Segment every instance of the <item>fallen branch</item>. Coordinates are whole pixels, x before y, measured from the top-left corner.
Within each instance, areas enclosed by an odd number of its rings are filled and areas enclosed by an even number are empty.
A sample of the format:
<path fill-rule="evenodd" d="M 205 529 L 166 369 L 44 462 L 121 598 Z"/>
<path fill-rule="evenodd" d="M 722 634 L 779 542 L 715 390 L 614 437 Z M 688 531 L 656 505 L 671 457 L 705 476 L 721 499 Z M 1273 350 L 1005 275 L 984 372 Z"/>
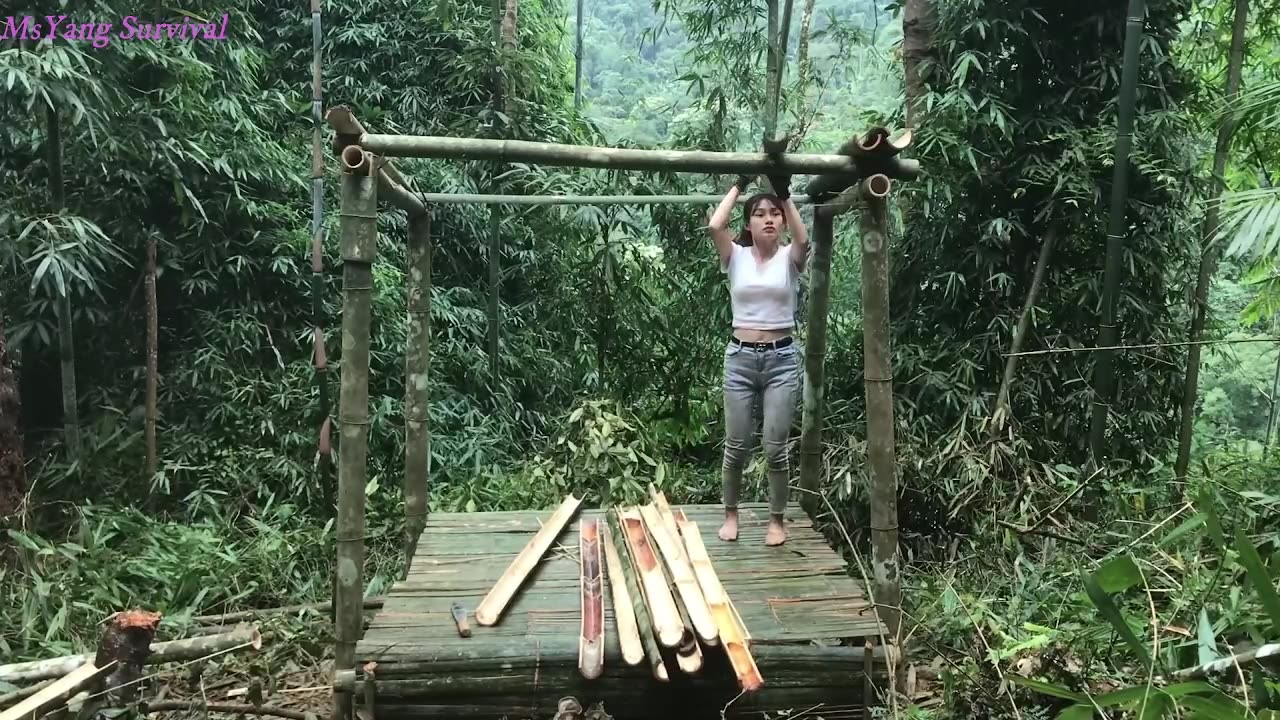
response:
<path fill-rule="evenodd" d="M 157 664 L 166 662 L 191 660 L 242 646 L 251 646 L 255 651 L 261 648 L 261 635 L 256 626 L 247 626 L 222 634 L 157 643 L 151 646 L 151 653 L 146 659 L 146 664 Z M 78 655 L 0 666 L 0 680 L 13 683 L 36 681 L 65 676 L 94 658 L 91 654 Z"/>
<path fill-rule="evenodd" d="M 324 602 L 239 611 L 222 614 L 218 614 L 195 616 L 191 618 L 192 623 L 205 624 L 231 624 L 265 616 L 289 614 L 310 610 L 326 612 L 332 609 L 332 602 Z M 363 605 L 364 609 L 382 609 L 384 602 L 384 597 L 373 597 L 365 600 Z"/>
<path fill-rule="evenodd" d="M 143 713 L 183 711 L 190 713 L 196 711 L 281 717 L 293 720 L 311 720 L 315 717 L 303 712 L 268 706 L 257 706 L 249 704 L 208 703 L 199 701 L 162 701 L 149 703 L 139 703 L 138 710 Z"/>

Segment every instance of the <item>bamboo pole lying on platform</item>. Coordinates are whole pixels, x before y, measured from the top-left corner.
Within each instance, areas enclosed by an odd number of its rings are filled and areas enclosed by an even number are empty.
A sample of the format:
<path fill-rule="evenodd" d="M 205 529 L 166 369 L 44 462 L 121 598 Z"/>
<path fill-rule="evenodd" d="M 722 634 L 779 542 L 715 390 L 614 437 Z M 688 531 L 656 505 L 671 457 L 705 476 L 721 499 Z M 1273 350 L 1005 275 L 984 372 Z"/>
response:
<path fill-rule="evenodd" d="M 650 616 L 643 595 L 643 588 L 638 576 L 637 564 L 626 538 L 619 512 L 607 513 L 610 530 L 610 538 L 619 558 L 623 580 L 626 586 L 636 620 L 636 627 L 641 639 L 643 649 L 651 667 L 654 677 L 660 681 L 665 682 L 669 680 L 669 674 L 659 648 Z"/>
<path fill-rule="evenodd" d="M 649 541 L 640 512 L 634 508 L 618 510 L 619 521 L 634 562 L 655 634 L 661 645 L 670 648 L 676 648 L 681 644 L 684 628 L 674 598 L 662 572 L 662 567 L 656 550 Z"/>
<path fill-rule="evenodd" d="M 694 630 L 702 641 L 710 645 L 716 644 L 718 637 L 716 626 L 682 545 L 673 519 L 669 528 L 659 509 L 654 504 L 640 506 L 641 514 L 666 563 Z"/>
<path fill-rule="evenodd" d="M 644 659 L 645 654 L 622 564 L 617 549 L 612 541 L 612 527 L 607 524 L 600 527 L 607 570 L 607 580 L 611 593 L 611 598 L 623 661 L 628 665 L 637 665 Z"/>
<path fill-rule="evenodd" d="M 733 609 L 712 565 L 696 524 L 686 520 L 680 523 L 680 531 L 690 556 L 692 564 L 719 630 L 719 636 L 742 689 L 748 692 L 756 691 L 763 683 L 763 679 L 749 649 L 745 627 Z"/>
<path fill-rule="evenodd" d="M 497 623 L 503 611 L 522 583 L 576 512 L 582 500 L 570 493 L 545 524 L 515 558 L 504 573 L 475 610 L 476 621 L 482 625 L 491 626 Z"/>
<path fill-rule="evenodd" d="M 581 622 L 579 645 L 579 670 L 586 679 L 597 679 L 603 671 L 605 634 L 603 602 L 603 584 L 599 519 L 583 519 L 580 526 L 579 539 Z"/>

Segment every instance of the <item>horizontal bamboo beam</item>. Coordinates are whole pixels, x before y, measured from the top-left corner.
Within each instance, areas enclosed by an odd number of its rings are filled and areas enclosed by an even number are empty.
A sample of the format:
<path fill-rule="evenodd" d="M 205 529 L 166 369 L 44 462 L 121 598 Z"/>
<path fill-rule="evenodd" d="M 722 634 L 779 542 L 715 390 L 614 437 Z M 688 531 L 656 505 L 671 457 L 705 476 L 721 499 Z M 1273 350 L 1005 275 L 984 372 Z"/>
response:
<path fill-rule="evenodd" d="M 568 205 L 588 205 L 603 206 L 626 205 L 676 205 L 717 204 L 724 199 L 723 195 L 698 194 L 680 195 L 571 195 L 554 196 L 446 193 L 415 193 L 415 197 L 431 204 L 499 204 L 529 206 Z M 792 195 L 794 204 L 803 205 L 811 203 L 807 195 Z M 751 196 L 743 194 L 736 201 L 742 205 Z"/>
<path fill-rule="evenodd" d="M 386 198 L 396 207 L 403 210 L 411 217 L 427 214 L 427 206 L 412 189 L 410 184 L 386 158 L 377 158 L 375 162 L 379 195 Z M 354 139 L 366 134 L 366 130 L 348 107 L 339 105 L 329 109 L 324 117 L 335 132 L 335 148 L 345 166 L 353 168 L 359 165 L 357 159 L 361 156 L 355 151 L 347 154 L 347 149 L 354 144 Z"/>
<path fill-rule="evenodd" d="M 354 142 L 367 151 L 384 156 L 487 161 L 626 170 L 735 174 L 783 173 L 792 175 L 811 174 L 849 174 L 856 179 L 862 175 L 854 158 L 846 155 L 781 154 L 776 157 L 761 153 L 656 150 L 597 147 L 529 141 L 363 133 Z M 918 160 L 899 160 L 905 174 L 914 175 L 919 171 Z"/>

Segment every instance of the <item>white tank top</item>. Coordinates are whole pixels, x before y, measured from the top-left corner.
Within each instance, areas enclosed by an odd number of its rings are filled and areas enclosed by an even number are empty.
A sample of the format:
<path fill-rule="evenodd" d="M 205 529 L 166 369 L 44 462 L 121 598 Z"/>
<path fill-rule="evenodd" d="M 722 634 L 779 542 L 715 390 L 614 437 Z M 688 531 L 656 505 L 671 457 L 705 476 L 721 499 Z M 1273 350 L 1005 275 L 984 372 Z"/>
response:
<path fill-rule="evenodd" d="M 779 246 L 773 256 L 763 263 L 758 262 L 751 248 L 733 243 L 729 260 L 721 265 L 721 271 L 728 274 L 734 328 L 769 330 L 793 328 L 798 292 L 799 272 L 791 258 L 790 246 Z"/>

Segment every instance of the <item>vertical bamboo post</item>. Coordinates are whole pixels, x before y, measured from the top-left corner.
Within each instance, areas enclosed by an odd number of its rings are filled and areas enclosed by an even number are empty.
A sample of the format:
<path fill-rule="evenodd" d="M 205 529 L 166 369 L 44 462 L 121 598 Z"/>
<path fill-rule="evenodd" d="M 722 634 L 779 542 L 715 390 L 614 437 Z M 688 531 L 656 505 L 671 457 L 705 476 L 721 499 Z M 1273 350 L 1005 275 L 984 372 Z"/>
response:
<path fill-rule="evenodd" d="M 424 214 L 409 217 L 407 256 L 408 265 L 406 379 L 405 418 L 406 422 L 404 486 L 405 506 L 405 564 L 403 577 L 407 577 L 416 549 L 416 545 L 426 523 L 430 452 L 429 382 L 430 354 L 431 273 L 432 249 L 430 231 L 430 214 Z"/>
<path fill-rule="evenodd" d="M 827 324 L 829 311 L 830 277 L 833 249 L 833 232 L 834 212 L 829 206 L 815 207 L 810 270 L 808 337 L 805 344 L 802 430 L 800 441 L 800 468 L 801 506 L 810 517 L 815 521 L 819 502 L 824 406 L 824 372 L 827 341 Z"/>
<path fill-rule="evenodd" d="M 1102 312 L 1097 347 L 1110 348 L 1117 344 L 1116 307 L 1119 290 L 1125 228 L 1129 167 L 1145 0 L 1129 0 L 1126 16 L 1126 31 L 1119 104 L 1118 130 L 1114 147 L 1114 164 L 1103 285 Z M 1094 374 L 1094 393 L 1089 440 L 1091 459 L 1096 467 L 1101 467 L 1104 457 L 1104 443 L 1108 412 L 1112 400 L 1114 380 L 1113 360 L 1114 350 L 1104 349 L 1099 351 Z"/>
<path fill-rule="evenodd" d="M 886 198 L 890 183 L 884 175 L 876 175 L 864 181 L 861 188 L 862 202 L 860 229 L 862 245 L 862 289 L 868 459 L 871 471 L 870 516 L 872 547 L 872 573 L 877 611 L 891 638 L 898 633 L 900 593 L 898 556 L 894 414 L 890 346 L 889 293 L 889 270 L 887 250 L 888 215 Z"/>
<path fill-rule="evenodd" d="M 362 610 L 365 516 L 364 496 L 367 473 L 369 403 L 368 399 L 372 284 L 372 265 L 376 255 L 377 188 L 370 155 L 356 145 L 344 149 L 340 216 L 343 269 L 342 349 L 339 412 L 339 430 L 338 504 L 336 534 L 335 671 L 353 668 L 356 643 L 362 632 Z M 350 715 L 351 695 L 343 692 L 337 699 L 339 716 L 345 718 Z"/>
<path fill-rule="evenodd" d="M 488 324 L 487 333 L 490 380 L 493 392 L 497 390 L 499 358 L 500 294 L 501 206 L 495 203 L 489 205 L 488 279 L 489 283 L 488 304 Z M 492 69 L 492 107 L 491 134 L 495 139 L 503 136 L 499 114 L 504 111 L 503 59 L 505 55 L 502 31 L 503 0 L 492 0 L 491 32 L 494 49 L 494 65 Z M 497 179 L 501 171 L 501 163 L 493 163 L 489 193 L 500 193 L 500 186 Z"/>

